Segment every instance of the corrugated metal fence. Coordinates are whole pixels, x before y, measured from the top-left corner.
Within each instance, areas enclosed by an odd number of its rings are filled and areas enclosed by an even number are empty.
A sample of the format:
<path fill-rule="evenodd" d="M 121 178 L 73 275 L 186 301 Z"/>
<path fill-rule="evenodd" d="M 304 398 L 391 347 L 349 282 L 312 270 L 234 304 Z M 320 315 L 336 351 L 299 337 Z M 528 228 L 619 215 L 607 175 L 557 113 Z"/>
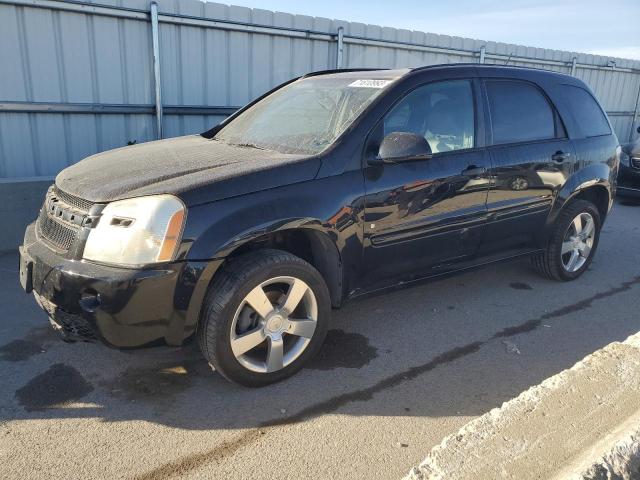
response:
<path fill-rule="evenodd" d="M 607 109 L 621 142 L 630 139 L 638 122 L 638 101 L 640 93 L 640 62 L 482 41 L 370 25 L 189 0 L 160 0 L 157 5 L 146 0 L 104 0 L 100 3 L 64 0 L 0 0 L 0 178 L 48 177 L 88 155 L 132 142 L 144 142 L 158 137 L 160 131 L 167 137 L 202 131 L 211 127 L 236 109 L 277 84 L 310 71 L 339 67 L 399 67 L 458 62 L 505 63 L 550 69 L 575 75 L 589 83 Z"/>

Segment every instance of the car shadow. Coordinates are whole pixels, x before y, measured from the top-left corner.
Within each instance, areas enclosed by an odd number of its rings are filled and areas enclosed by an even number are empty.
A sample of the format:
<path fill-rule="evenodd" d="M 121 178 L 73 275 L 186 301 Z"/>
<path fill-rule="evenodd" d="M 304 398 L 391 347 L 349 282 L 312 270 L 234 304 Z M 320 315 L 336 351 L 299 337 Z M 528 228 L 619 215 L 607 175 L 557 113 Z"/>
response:
<path fill-rule="evenodd" d="M 144 421 L 186 429 L 258 429 L 299 422 L 332 412 L 362 416 L 477 416 L 576 363 L 586 355 L 614 341 L 622 340 L 640 330 L 633 306 L 624 300 L 640 291 L 640 275 L 623 258 L 633 242 L 620 246 L 612 233 L 603 233 L 601 248 L 590 272 L 575 282 L 564 284 L 544 280 L 532 273 L 525 261 L 492 266 L 454 277 L 350 303 L 334 314 L 328 339 L 319 357 L 292 379 L 257 390 L 231 384 L 210 369 L 194 341 L 182 348 L 160 347 L 134 351 L 118 351 L 94 344 L 62 344 L 46 326 L 46 319 L 29 298 L 20 296 L 9 268 L 0 271 L 0 281 L 8 292 L 0 295 L 4 303 L 15 297 L 22 316 L 14 321 L 27 323 L 32 329 L 0 347 L 0 369 L 7 374 L 0 412 L 0 422 L 47 418 L 99 418 L 102 422 Z M 619 222 L 608 227 L 611 232 L 621 227 Z"/>

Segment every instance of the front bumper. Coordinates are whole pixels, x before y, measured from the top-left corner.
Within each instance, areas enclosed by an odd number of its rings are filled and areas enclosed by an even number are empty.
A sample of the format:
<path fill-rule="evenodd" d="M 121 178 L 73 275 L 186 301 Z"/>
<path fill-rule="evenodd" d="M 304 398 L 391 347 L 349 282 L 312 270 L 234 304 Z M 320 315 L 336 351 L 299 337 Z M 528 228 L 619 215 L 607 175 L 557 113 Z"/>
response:
<path fill-rule="evenodd" d="M 617 194 L 625 196 L 640 196 L 640 169 L 632 167 L 621 162 L 617 181 L 618 183 Z"/>
<path fill-rule="evenodd" d="M 51 249 L 36 237 L 35 229 L 33 224 L 26 229 L 24 245 L 20 249 L 23 263 L 29 263 L 29 284 L 39 305 L 46 311 L 57 330 L 70 340 L 100 341 L 110 346 L 120 348 L 132 348 L 160 342 L 178 346 L 195 331 L 194 321 L 187 321 L 187 314 L 194 289 L 204 265 L 182 262 L 177 262 L 141 269 L 132 269 L 104 266 L 82 260 L 65 258 Z"/>

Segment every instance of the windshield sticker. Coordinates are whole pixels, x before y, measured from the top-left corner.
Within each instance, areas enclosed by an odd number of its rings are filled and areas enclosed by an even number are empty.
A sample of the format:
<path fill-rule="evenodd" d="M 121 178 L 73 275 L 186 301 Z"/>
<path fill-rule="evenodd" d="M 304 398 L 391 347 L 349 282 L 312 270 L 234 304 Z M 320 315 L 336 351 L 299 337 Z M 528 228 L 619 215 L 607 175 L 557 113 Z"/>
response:
<path fill-rule="evenodd" d="M 372 88 L 381 89 L 393 82 L 391 80 L 369 79 L 360 79 L 362 80 L 357 80 L 348 85 L 350 87 L 368 88 Z"/>

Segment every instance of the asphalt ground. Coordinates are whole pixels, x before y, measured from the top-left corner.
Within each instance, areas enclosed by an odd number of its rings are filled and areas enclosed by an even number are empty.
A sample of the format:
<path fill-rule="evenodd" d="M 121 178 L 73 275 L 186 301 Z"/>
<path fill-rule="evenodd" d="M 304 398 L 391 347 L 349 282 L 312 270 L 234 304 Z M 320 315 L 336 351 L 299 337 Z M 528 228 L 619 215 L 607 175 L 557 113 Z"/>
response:
<path fill-rule="evenodd" d="M 121 352 L 89 343 L 65 344 L 58 339 L 32 298 L 19 289 L 16 253 L 0 255 L 0 478 L 116 478 L 161 479 L 178 477 L 239 479 L 250 478 L 400 478 L 423 459 L 430 449 L 461 426 L 614 341 L 621 341 L 640 330 L 640 204 L 617 202 L 603 229 L 599 249 L 589 271 L 574 283 L 557 283 L 536 276 L 526 260 L 491 266 L 449 278 L 351 303 L 334 313 L 326 346 L 314 363 L 289 380 L 261 389 L 248 389 L 228 383 L 206 365 L 194 343 L 182 349 L 163 347 Z"/>

